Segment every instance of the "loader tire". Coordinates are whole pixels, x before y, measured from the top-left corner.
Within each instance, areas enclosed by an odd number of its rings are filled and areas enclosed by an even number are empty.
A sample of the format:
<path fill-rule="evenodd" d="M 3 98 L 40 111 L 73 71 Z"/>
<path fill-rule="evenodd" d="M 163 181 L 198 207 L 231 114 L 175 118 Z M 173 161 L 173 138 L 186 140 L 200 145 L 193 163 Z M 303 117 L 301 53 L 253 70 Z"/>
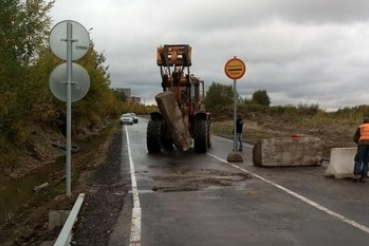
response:
<path fill-rule="evenodd" d="M 194 151 L 198 153 L 206 153 L 208 148 L 208 129 L 207 125 L 208 125 L 206 120 L 196 120 L 194 126 Z"/>
<path fill-rule="evenodd" d="M 161 152 L 163 146 L 162 141 L 161 132 L 162 134 L 162 122 L 158 120 L 149 120 L 147 127 L 147 136 L 146 134 L 147 149 L 149 153 L 156 153 Z"/>

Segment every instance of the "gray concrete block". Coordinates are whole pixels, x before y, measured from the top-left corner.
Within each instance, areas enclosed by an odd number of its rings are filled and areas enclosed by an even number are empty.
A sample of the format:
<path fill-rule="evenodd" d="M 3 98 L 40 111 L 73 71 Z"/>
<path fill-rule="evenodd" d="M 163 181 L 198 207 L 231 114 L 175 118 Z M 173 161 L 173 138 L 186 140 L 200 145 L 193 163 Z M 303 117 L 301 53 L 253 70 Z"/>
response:
<path fill-rule="evenodd" d="M 49 211 L 49 230 L 52 230 L 59 227 L 62 227 L 68 218 L 69 214 L 70 214 L 70 210 L 53 210 Z"/>
<path fill-rule="evenodd" d="M 322 164 L 323 144 L 322 140 L 318 137 L 299 135 L 291 135 L 291 137 L 287 137 L 269 138 L 261 139 L 254 145 L 253 152 L 253 162 L 255 166 L 318 166 Z"/>
<path fill-rule="evenodd" d="M 191 148 L 192 144 L 192 139 L 190 135 L 183 119 L 182 113 L 179 107 L 176 99 L 174 93 L 169 91 L 164 91 L 166 92 L 159 93 L 155 98 L 159 108 L 165 120 L 166 124 L 170 131 L 171 137 L 176 148 L 181 151 L 186 151 Z"/>

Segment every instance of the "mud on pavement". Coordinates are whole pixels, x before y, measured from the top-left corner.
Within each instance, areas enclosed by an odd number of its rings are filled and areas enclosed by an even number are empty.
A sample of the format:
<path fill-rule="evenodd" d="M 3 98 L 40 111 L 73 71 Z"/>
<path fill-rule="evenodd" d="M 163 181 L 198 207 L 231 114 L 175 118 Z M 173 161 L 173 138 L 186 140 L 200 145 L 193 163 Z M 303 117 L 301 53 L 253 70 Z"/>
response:
<path fill-rule="evenodd" d="M 181 191 L 195 191 L 197 190 L 215 187 L 233 186 L 237 183 L 244 181 L 250 177 L 250 175 L 245 173 L 235 173 L 224 171 L 212 169 L 204 169 L 192 170 L 188 168 L 180 168 L 171 169 L 172 173 L 170 176 L 166 175 L 158 175 L 154 176 L 155 184 L 152 189 L 154 191 L 168 192 Z"/>

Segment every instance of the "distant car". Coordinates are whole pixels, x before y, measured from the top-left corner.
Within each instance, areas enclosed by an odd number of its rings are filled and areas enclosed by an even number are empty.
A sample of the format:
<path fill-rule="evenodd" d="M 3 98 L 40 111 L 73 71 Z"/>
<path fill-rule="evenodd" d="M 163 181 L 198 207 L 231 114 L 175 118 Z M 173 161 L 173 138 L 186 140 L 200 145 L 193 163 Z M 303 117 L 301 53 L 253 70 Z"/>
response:
<path fill-rule="evenodd" d="M 122 124 L 133 125 L 134 123 L 132 116 L 129 114 L 123 114 L 120 119 L 120 123 Z"/>
<path fill-rule="evenodd" d="M 132 117 L 133 118 L 133 122 L 136 123 L 138 123 L 138 118 L 135 113 L 129 113 Z"/>

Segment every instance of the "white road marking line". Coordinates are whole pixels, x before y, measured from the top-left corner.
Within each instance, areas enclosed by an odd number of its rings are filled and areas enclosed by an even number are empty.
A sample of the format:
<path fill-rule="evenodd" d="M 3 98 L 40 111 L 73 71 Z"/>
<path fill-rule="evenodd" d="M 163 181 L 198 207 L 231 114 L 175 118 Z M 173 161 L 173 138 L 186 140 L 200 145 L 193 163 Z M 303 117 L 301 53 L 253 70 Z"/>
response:
<path fill-rule="evenodd" d="M 130 246 L 140 246 L 141 244 L 141 212 L 140 201 L 139 197 L 138 192 L 137 182 L 135 174 L 134 163 L 132 157 L 130 146 L 129 135 L 127 130 L 127 126 L 125 124 L 125 131 L 126 135 L 128 152 L 130 168 L 131 180 L 132 191 L 133 197 L 133 205 L 132 214 L 131 225 L 130 242 Z"/>
<path fill-rule="evenodd" d="M 333 211 L 303 196 L 284 187 L 273 182 L 258 175 L 248 171 L 234 164 L 227 162 L 227 161 L 212 154 L 208 153 L 208 155 L 223 162 L 232 166 L 261 180 L 275 187 L 284 191 L 289 194 L 314 207 L 334 217 L 339 219 L 344 222 L 361 230 L 369 234 L 369 228 L 356 222 L 353 220 L 349 219 L 344 216 Z"/>

